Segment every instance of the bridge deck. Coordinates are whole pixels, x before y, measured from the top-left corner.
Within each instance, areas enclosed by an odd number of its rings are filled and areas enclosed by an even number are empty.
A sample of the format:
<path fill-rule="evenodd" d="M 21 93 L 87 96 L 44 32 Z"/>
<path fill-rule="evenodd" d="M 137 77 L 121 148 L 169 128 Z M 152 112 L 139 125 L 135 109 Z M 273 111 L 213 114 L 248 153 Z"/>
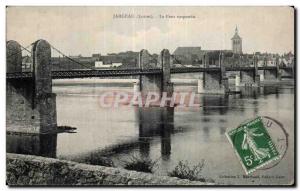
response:
<path fill-rule="evenodd" d="M 114 69 L 112 70 L 86 70 L 56 71 L 52 71 L 52 78 L 55 79 L 81 78 L 97 77 L 118 76 L 129 76 L 150 74 L 157 74 L 162 73 L 162 69 L 149 69 L 145 70 L 135 69 Z M 210 68 L 171 68 L 171 73 L 193 73 L 211 71 L 218 71 L 221 69 L 217 67 L 212 67 Z M 7 73 L 6 76 L 7 79 L 21 79 L 32 78 L 32 72 L 17 72 L 15 73 Z M 254 67 L 229 67 L 224 69 L 227 71 L 241 71 L 254 70 Z M 274 70 L 277 68 L 274 66 L 267 66 L 263 67 L 258 67 L 258 70 Z M 292 67 L 280 67 L 280 69 L 292 69 Z"/>

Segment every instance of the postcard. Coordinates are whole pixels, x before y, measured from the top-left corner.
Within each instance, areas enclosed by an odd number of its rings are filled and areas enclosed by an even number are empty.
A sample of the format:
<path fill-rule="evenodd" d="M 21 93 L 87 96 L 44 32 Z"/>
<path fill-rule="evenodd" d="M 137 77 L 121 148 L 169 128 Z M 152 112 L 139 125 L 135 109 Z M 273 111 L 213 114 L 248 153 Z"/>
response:
<path fill-rule="evenodd" d="M 223 6 L 218 7 L 198 6 L 89 6 L 83 7 L 61 6 L 7 6 L 6 14 L 6 181 L 8 186 L 197 186 L 293 186 L 295 182 L 295 101 L 296 84 L 295 57 L 295 8 L 287 6 Z"/>

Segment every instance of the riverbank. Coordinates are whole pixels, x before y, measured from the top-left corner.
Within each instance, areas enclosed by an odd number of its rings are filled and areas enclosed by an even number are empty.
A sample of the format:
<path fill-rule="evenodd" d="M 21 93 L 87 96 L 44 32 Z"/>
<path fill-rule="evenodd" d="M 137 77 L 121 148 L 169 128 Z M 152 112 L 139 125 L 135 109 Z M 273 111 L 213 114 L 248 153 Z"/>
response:
<path fill-rule="evenodd" d="M 39 186 L 43 185 L 54 186 L 93 186 L 100 185 L 104 186 L 113 185 L 124 185 L 143 186 L 147 185 L 158 186 L 168 186 L 177 185 L 181 186 L 206 185 L 212 185 L 212 183 L 207 183 L 196 181 L 190 181 L 188 180 L 165 176 L 159 176 L 148 173 L 139 172 L 116 168 L 85 164 L 62 160 L 37 156 L 7 153 L 6 155 L 7 169 L 7 184 L 10 186 Z"/>

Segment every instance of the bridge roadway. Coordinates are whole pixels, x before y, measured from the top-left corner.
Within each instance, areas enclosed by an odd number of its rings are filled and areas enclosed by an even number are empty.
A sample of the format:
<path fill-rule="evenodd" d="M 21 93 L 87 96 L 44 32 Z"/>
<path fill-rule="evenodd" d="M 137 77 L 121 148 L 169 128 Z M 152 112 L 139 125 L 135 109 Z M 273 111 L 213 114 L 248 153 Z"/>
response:
<path fill-rule="evenodd" d="M 101 70 L 94 70 L 90 69 L 92 70 L 76 70 L 64 71 L 65 70 L 58 71 L 51 71 L 52 79 L 57 79 L 80 78 L 99 77 L 116 76 L 126 76 L 141 75 L 154 74 L 158 74 L 162 73 L 162 69 L 143 69 L 145 70 L 137 69 L 123 69 Z M 218 67 L 212 67 L 210 68 L 171 68 L 171 73 L 194 73 L 198 72 L 217 71 L 221 69 Z M 32 78 L 32 72 L 15 72 L 13 73 L 7 73 L 6 76 L 7 79 L 28 79 Z M 228 71 L 245 71 L 254 70 L 254 67 L 226 67 L 225 70 Z M 275 70 L 277 66 L 266 66 L 264 67 L 258 67 L 258 70 Z M 291 69 L 291 67 L 280 67 L 280 69 Z"/>

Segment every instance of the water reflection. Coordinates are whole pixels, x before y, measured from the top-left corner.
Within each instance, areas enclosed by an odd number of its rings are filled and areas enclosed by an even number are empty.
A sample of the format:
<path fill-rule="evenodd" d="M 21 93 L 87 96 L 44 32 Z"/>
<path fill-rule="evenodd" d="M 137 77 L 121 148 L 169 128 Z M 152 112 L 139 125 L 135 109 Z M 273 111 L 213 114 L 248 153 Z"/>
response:
<path fill-rule="evenodd" d="M 262 88 L 256 87 L 244 87 L 246 88 L 241 88 L 240 98 L 242 99 L 246 98 L 250 98 L 257 99 L 260 93 L 261 89 Z"/>
<path fill-rule="evenodd" d="M 154 174 L 165 175 L 177 165 L 180 160 L 187 160 L 192 164 L 197 164 L 202 157 L 207 163 L 203 172 L 204 176 L 211 177 L 221 183 L 228 180 L 220 179 L 218 175 L 242 175 L 244 172 L 237 159 L 225 135 L 227 128 L 233 128 L 246 119 L 259 115 L 271 116 L 282 122 L 291 136 L 289 140 L 293 145 L 293 138 L 294 88 L 285 86 L 277 87 L 241 88 L 240 94 L 224 95 L 199 95 L 200 108 L 181 110 L 177 108 L 165 108 L 156 107 L 148 108 L 129 107 L 114 109 L 96 107 L 98 101 L 96 96 L 88 96 L 94 92 L 100 92 L 112 88 L 98 86 L 86 88 L 84 92 L 82 87 L 78 88 L 70 86 L 61 88 L 60 92 L 67 92 L 71 94 L 58 95 L 58 123 L 78 127 L 78 134 L 62 134 L 58 135 L 57 157 L 84 163 L 103 165 L 103 158 L 112 160 L 116 166 L 123 166 L 122 161 L 126 161 L 133 153 L 154 160 L 158 160 Z M 47 144 L 37 143 L 45 140 L 42 138 L 7 137 L 8 152 L 27 153 L 41 155 L 47 151 L 49 156 L 55 157 L 55 147 L 46 148 Z M 293 158 L 293 149 L 289 147 L 289 153 L 285 161 L 281 162 L 279 166 L 269 171 L 258 171 L 262 174 L 291 174 L 293 165 L 290 165 Z M 249 180 L 240 178 L 239 181 L 230 179 L 229 181 L 233 183 L 250 184 Z M 177 86 L 177 91 L 194 91 L 193 87 Z M 117 87 L 117 89 L 131 91 L 125 88 Z M 287 177 L 280 182 L 287 182 Z M 273 179 L 269 182 L 278 181 Z"/>
<path fill-rule="evenodd" d="M 226 131 L 226 127 L 222 126 L 220 126 L 219 129 L 220 135 L 224 135 Z"/>
<path fill-rule="evenodd" d="M 203 107 L 203 115 L 208 115 L 217 114 L 223 115 L 227 113 L 229 108 L 229 95 L 203 95 L 202 98 L 201 102 Z"/>
<path fill-rule="evenodd" d="M 14 153 L 25 154 L 42 156 L 47 157 L 56 158 L 57 135 L 58 134 L 42 134 L 38 135 L 30 134 L 7 134 L 6 137 L 6 151 L 10 153 Z"/>
<path fill-rule="evenodd" d="M 262 95 L 266 96 L 271 94 L 275 94 L 277 99 L 278 97 L 279 99 L 279 87 L 277 86 L 265 86 L 260 88 L 261 92 Z"/>
<path fill-rule="evenodd" d="M 135 116 L 135 122 L 138 128 L 138 137 L 134 137 L 126 143 L 122 142 L 110 146 L 105 148 L 100 148 L 95 151 L 84 155 L 85 160 L 95 160 L 89 157 L 92 156 L 99 156 L 108 153 L 116 154 L 117 153 L 128 153 L 136 149 L 138 149 L 140 155 L 144 157 L 149 157 L 152 146 L 151 145 L 154 138 L 160 138 L 160 154 L 163 160 L 170 160 L 172 146 L 171 135 L 174 134 L 174 108 L 167 107 L 165 108 L 156 107 L 144 108 L 134 107 Z M 224 135 L 227 127 L 228 127 L 226 115 L 233 111 L 237 111 L 241 113 L 250 109 L 246 107 L 252 108 L 253 116 L 259 115 L 259 110 L 261 107 L 258 98 L 274 94 L 277 100 L 281 92 L 293 93 L 293 90 L 289 89 L 278 89 L 281 87 L 275 86 L 263 86 L 265 87 L 253 88 L 240 88 L 240 94 L 228 95 L 201 95 L 202 110 L 200 110 L 201 122 L 201 126 L 203 133 L 203 141 L 208 142 L 210 138 L 211 130 L 216 127 L 218 128 L 218 134 Z M 45 135 L 7 134 L 7 152 L 37 155 L 52 157 L 56 157 L 57 135 Z M 211 116 L 221 116 L 221 118 L 217 119 Z M 250 103 L 248 98 L 253 98 Z M 218 121 L 213 121 L 214 118 Z M 77 157 L 76 160 L 81 159 Z"/>
<path fill-rule="evenodd" d="M 204 142 L 209 142 L 210 138 L 210 133 L 211 127 L 205 126 L 204 125 L 203 132 L 203 138 Z"/>
<path fill-rule="evenodd" d="M 168 107 L 163 108 L 159 107 L 151 107 L 149 108 L 136 108 L 138 114 L 139 132 L 140 154 L 144 157 L 148 157 L 150 150 L 150 141 L 152 137 L 157 136 L 161 136 L 161 155 L 163 160 L 167 160 L 170 158 L 171 150 L 171 135 L 174 129 L 174 108 Z"/>
<path fill-rule="evenodd" d="M 280 87 L 278 86 L 261 86 L 259 87 L 231 87 L 231 89 L 235 89 L 235 90 L 240 93 L 234 95 L 234 97 L 242 99 L 245 98 L 250 98 L 257 99 L 261 96 L 266 96 L 271 94 L 275 94 L 277 99 L 278 97 L 279 99 Z"/>
<path fill-rule="evenodd" d="M 133 137 L 125 142 L 120 142 L 116 144 L 113 144 L 107 147 L 97 149 L 93 151 L 82 153 L 78 155 L 74 156 L 65 157 L 65 159 L 91 164 L 99 165 L 103 164 L 103 160 L 108 157 L 112 159 L 117 159 L 113 161 L 117 164 L 121 165 L 122 160 L 120 160 L 119 155 L 125 155 L 125 158 L 132 153 L 138 152 L 139 155 L 144 158 L 151 158 L 150 156 L 153 140 L 159 138 L 161 147 L 160 148 L 161 152 L 160 153 L 162 160 L 166 161 L 170 159 L 171 151 L 171 136 L 174 130 L 174 108 L 166 107 L 167 108 L 154 107 L 144 108 L 134 107 L 135 117 L 135 124 L 138 128 L 138 137 L 131 136 Z"/>

